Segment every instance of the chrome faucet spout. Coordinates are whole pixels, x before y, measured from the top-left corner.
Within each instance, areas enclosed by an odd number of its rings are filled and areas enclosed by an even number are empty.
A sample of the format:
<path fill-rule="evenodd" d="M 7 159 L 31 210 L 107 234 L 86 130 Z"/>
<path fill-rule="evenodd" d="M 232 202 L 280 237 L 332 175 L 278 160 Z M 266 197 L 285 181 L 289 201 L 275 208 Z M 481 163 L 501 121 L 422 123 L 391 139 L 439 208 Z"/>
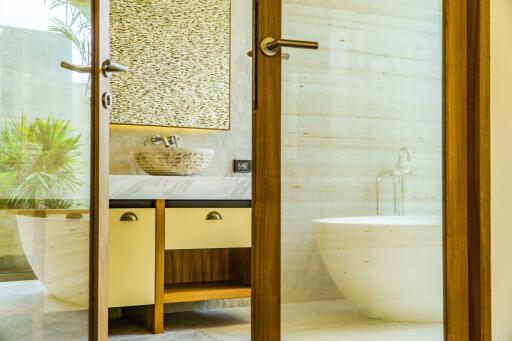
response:
<path fill-rule="evenodd" d="M 154 145 L 158 145 L 163 142 L 165 147 L 168 148 L 172 145 L 167 137 L 162 137 L 159 135 L 154 135 L 151 137 L 151 141 Z"/>
<path fill-rule="evenodd" d="M 175 135 L 172 135 L 168 137 L 168 140 L 170 144 L 170 146 L 177 148 L 179 147 L 179 144 L 180 140 L 179 136 Z"/>
<path fill-rule="evenodd" d="M 164 137 L 162 137 L 162 141 L 163 141 L 165 147 L 168 148 L 172 145 L 171 144 L 168 138 Z"/>

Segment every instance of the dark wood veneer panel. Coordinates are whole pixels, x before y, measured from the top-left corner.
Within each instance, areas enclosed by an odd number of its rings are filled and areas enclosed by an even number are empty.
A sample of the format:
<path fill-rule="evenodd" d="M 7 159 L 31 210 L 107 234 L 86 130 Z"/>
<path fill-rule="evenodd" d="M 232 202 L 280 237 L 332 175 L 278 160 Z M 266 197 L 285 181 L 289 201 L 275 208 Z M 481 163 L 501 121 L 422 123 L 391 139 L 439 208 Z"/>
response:
<path fill-rule="evenodd" d="M 250 286 L 250 260 L 251 252 L 250 248 L 221 248 L 219 249 L 202 249 L 168 250 L 165 251 L 165 275 L 164 280 L 166 284 L 173 284 L 199 282 L 232 281 L 231 282 Z"/>
<path fill-rule="evenodd" d="M 491 268 L 490 255 L 491 251 L 490 222 L 490 81 L 490 0 L 485 0 L 468 2 L 468 136 L 469 226 L 469 275 L 470 315 L 469 320 L 471 341 L 491 341 Z"/>
<path fill-rule="evenodd" d="M 142 199 L 138 200 L 134 199 L 111 199 L 109 202 L 109 208 L 155 208 L 156 206 L 156 200 L 148 200 Z"/>
<path fill-rule="evenodd" d="M 253 54 L 254 72 L 253 76 L 254 88 L 254 105 L 252 132 L 253 140 L 252 146 L 253 166 L 252 201 L 253 205 L 252 216 L 252 310 L 251 341 L 279 341 L 281 336 L 281 232 L 280 228 L 281 218 L 281 51 L 274 57 L 265 57 L 258 45 L 266 37 L 281 38 L 281 1 L 269 0 L 254 0 L 254 29 Z"/>

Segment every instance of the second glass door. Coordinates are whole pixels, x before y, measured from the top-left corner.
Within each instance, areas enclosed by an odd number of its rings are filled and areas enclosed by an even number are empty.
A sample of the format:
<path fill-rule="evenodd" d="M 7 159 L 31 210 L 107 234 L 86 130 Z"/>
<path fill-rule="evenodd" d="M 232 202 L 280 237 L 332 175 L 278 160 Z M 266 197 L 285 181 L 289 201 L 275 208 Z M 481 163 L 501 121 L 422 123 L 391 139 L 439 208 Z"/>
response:
<path fill-rule="evenodd" d="M 90 182 L 92 114 L 91 73 L 79 74 L 62 67 L 61 62 L 83 65 L 91 65 L 91 2 L 87 0 L 0 0 L 0 255 L 0 340 L 89 340 L 90 283 L 91 189 Z"/>
<path fill-rule="evenodd" d="M 443 174 L 442 1 L 301 1 L 287 0 L 282 3 L 282 37 L 319 42 L 319 50 L 282 49 L 282 152 L 281 171 L 282 195 L 281 248 L 282 340 L 443 340 L 443 251 L 442 232 Z"/>

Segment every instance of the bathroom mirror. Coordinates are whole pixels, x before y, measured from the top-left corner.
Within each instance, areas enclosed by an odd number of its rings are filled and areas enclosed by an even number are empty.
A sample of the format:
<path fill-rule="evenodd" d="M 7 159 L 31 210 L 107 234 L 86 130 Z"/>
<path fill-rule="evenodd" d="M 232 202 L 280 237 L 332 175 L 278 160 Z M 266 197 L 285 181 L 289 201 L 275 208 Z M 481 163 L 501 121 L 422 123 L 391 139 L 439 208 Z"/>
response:
<path fill-rule="evenodd" d="M 144 0 L 110 0 L 111 57 L 115 61 L 128 66 L 129 72 L 111 79 L 111 90 L 114 96 L 114 104 L 111 114 L 111 123 L 119 124 L 199 128 L 229 130 L 230 123 L 230 0 L 205 1 L 201 0 L 157 0 L 148 2 Z"/>

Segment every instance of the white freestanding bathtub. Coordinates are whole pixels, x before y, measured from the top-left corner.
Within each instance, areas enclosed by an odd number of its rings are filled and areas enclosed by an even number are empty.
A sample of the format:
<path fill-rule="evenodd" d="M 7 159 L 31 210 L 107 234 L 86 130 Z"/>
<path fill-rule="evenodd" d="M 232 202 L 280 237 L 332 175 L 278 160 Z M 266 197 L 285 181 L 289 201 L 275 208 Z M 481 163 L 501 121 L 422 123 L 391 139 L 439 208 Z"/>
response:
<path fill-rule="evenodd" d="M 88 215 L 84 215 L 82 219 L 66 219 L 65 214 L 49 214 L 48 217 L 42 218 L 25 215 L 16 215 L 19 234 L 22 246 L 29 263 L 37 277 L 46 288 L 51 295 L 64 301 L 85 307 L 88 305 L 89 282 L 89 239 L 90 227 Z"/>
<path fill-rule="evenodd" d="M 318 219 L 313 221 L 317 243 L 327 270 L 343 295 L 352 302 L 360 312 L 371 318 L 379 318 L 396 321 L 414 321 L 431 322 L 442 321 L 443 313 L 442 218 L 435 216 L 371 216 L 367 217 L 345 217 Z"/>

